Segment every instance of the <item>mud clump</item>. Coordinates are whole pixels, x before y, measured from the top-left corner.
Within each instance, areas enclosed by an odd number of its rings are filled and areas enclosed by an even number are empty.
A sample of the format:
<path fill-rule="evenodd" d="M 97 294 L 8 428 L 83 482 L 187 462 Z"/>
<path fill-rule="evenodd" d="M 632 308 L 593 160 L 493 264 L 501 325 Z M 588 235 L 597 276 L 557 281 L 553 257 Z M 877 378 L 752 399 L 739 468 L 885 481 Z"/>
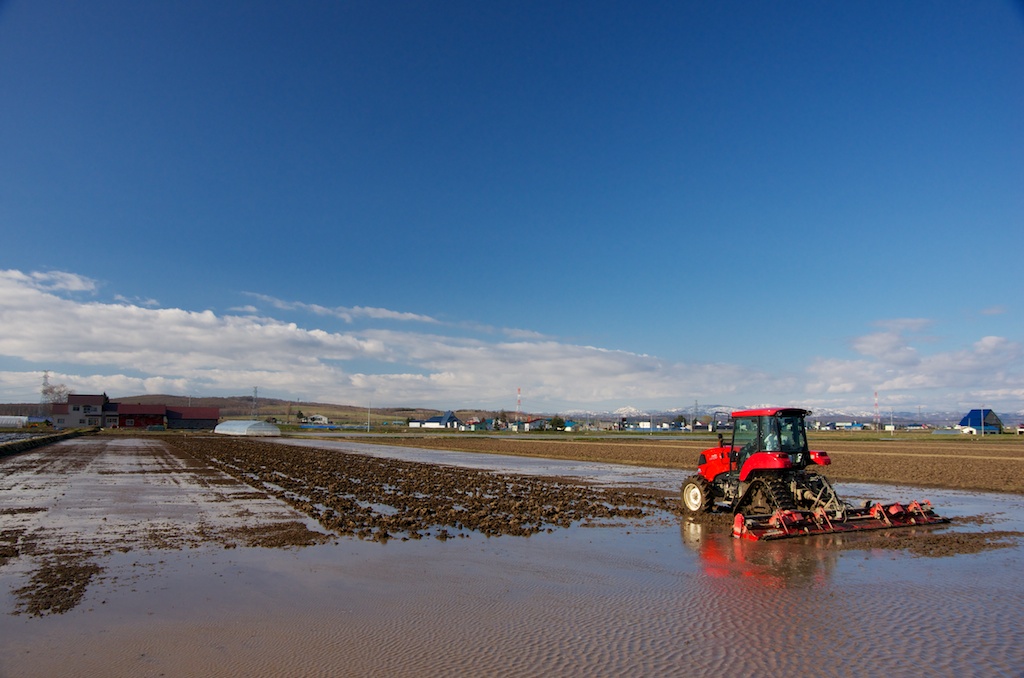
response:
<path fill-rule="evenodd" d="M 40 566 L 34 570 L 30 582 L 25 586 L 13 591 L 19 600 L 15 612 L 39 617 L 48 614 L 60 614 L 72 609 L 81 601 L 91 580 L 103 570 L 94 563 L 81 561 L 81 554 L 69 554 L 44 559 Z"/>
<path fill-rule="evenodd" d="M 295 522 L 280 523 L 227 530 L 225 536 L 231 540 L 229 544 L 239 542 L 248 547 L 279 548 L 295 546 L 309 546 L 324 542 L 323 536 L 309 530 L 302 522 Z"/>
<path fill-rule="evenodd" d="M 868 535 L 862 535 L 860 539 L 852 540 L 843 544 L 842 549 L 870 550 L 875 549 L 902 550 L 921 557 L 944 557 L 961 554 L 969 554 L 1003 548 L 1011 548 L 1017 546 L 1024 533 L 1016 531 L 966 532 L 933 532 L 922 534 L 892 530 Z"/>
<path fill-rule="evenodd" d="M 20 554 L 20 550 L 19 543 L 24 530 L 12 530 L 0 530 L 0 567 L 6 564 L 9 559 L 17 558 Z"/>

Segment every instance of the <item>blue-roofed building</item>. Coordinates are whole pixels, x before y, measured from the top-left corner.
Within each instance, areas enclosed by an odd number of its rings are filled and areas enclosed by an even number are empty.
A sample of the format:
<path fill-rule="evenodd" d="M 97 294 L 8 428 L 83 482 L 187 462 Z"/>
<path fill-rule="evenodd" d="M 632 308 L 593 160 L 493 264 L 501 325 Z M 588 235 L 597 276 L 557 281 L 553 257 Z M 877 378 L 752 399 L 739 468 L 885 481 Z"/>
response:
<path fill-rule="evenodd" d="M 456 417 L 452 411 L 446 411 L 443 415 L 439 415 L 423 421 L 415 420 L 409 422 L 409 428 L 446 428 L 457 429 L 463 426 L 462 422 Z"/>
<path fill-rule="evenodd" d="M 973 429 L 974 432 L 980 432 L 984 434 L 994 434 L 1001 433 L 1003 428 L 1002 422 L 993 410 L 989 409 L 973 409 L 960 421 L 959 428 L 964 429 Z"/>

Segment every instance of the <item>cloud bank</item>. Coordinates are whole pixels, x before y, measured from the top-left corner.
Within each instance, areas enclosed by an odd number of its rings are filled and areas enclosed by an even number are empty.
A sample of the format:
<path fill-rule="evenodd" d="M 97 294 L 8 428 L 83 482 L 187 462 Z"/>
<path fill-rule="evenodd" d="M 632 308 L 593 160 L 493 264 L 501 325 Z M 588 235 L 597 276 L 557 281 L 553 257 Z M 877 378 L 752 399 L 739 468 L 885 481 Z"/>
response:
<path fill-rule="evenodd" d="M 0 271 L 0 398 L 5 402 L 36 402 L 43 370 L 78 393 L 106 392 L 115 398 L 145 393 L 193 395 L 239 395 L 258 387 L 262 395 L 310 401 L 395 406 L 514 408 L 517 388 L 522 390 L 524 409 L 531 411 L 604 410 L 627 406 L 662 410 L 690 407 L 694 401 L 741 406 L 770 403 L 842 408 L 866 407 L 875 391 L 885 392 L 888 403 L 915 406 L 924 401 L 951 408 L 970 401 L 1016 410 L 1024 396 L 1021 378 L 1022 345 L 1002 337 L 987 336 L 957 350 L 928 353 L 930 320 L 905 319 L 882 322 L 878 330 L 849 340 L 855 357 L 820 357 L 794 369 L 692 361 L 674 361 L 643 354 L 564 342 L 529 330 L 451 326 L 427 315 L 369 307 L 327 306 L 249 293 L 250 302 L 225 314 L 161 307 L 156 302 L 130 303 L 130 291 L 100 302 L 97 282 L 73 273 Z M 320 329 L 280 317 L 295 313 L 315 319 L 341 321 L 343 330 Z"/>

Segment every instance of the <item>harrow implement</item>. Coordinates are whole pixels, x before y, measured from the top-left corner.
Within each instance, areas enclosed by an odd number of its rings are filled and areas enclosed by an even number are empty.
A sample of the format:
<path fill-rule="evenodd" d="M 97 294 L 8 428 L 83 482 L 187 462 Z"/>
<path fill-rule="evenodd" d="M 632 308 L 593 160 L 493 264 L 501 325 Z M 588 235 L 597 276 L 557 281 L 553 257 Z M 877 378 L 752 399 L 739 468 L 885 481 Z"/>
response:
<path fill-rule="evenodd" d="M 847 509 L 844 516 L 837 519 L 821 508 L 812 511 L 779 509 L 767 516 L 745 515 L 739 512 L 735 515 L 732 533 L 734 537 L 755 541 L 813 535 L 842 533 L 948 523 L 949 519 L 936 515 L 929 501 L 912 501 L 906 507 L 899 503 L 883 504 L 877 503 L 858 509 Z"/>

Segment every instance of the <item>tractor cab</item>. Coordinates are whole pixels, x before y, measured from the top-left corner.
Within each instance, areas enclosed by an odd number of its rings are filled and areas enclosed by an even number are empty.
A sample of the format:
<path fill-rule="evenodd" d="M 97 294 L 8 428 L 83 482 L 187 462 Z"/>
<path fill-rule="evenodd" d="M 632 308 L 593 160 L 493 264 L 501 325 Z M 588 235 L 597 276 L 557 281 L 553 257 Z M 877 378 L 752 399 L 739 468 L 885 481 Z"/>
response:
<path fill-rule="evenodd" d="M 760 452 L 785 453 L 795 468 L 802 468 L 807 465 L 808 447 L 804 422 L 805 410 L 795 409 L 748 410 L 733 413 L 734 425 L 732 447 L 737 468 L 742 468 L 743 464 L 754 454 Z"/>
<path fill-rule="evenodd" d="M 739 479 L 744 482 L 752 471 L 763 469 L 777 469 L 790 468 L 801 471 L 810 464 L 829 464 L 826 453 L 809 451 L 805 425 L 806 410 L 795 408 L 769 408 L 734 412 L 732 416 L 734 426 L 730 457 L 730 468 L 739 472 Z"/>
<path fill-rule="evenodd" d="M 797 408 L 765 408 L 733 412 L 731 418 L 733 422 L 733 434 L 731 445 L 707 450 L 700 455 L 698 472 L 711 483 L 721 476 L 743 483 L 756 471 L 804 470 L 809 464 L 828 465 L 831 461 L 826 453 L 809 450 L 804 419 L 810 412 Z"/>

